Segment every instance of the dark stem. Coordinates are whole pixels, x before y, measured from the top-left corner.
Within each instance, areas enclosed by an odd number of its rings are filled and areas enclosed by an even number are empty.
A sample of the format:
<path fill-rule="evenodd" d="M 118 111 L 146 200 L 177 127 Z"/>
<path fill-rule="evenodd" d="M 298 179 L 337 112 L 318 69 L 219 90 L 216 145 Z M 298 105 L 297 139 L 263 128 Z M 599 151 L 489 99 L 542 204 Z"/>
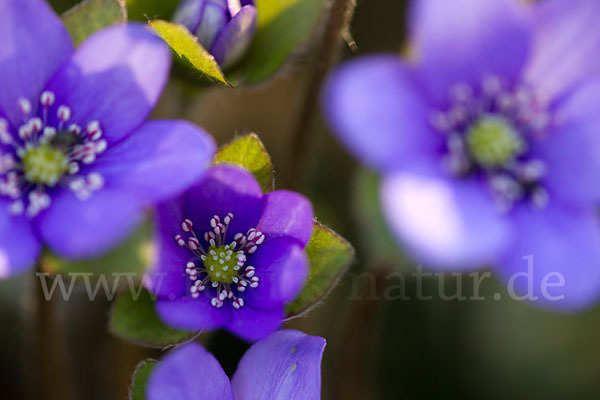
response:
<path fill-rule="evenodd" d="M 40 399 L 51 400 L 66 400 L 75 399 L 70 373 L 68 358 L 66 339 L 64 332 L 64 325 L 60 323 L 57 300 L 53 298 L 47 300 L 39 277 L 36 273 L 34 280 L 32 294 L 35 298 L 35 331 L 28 333 L 36 337 L 34 344 L 35 352 L 34 357 L 37 361 L 38 385 L 37 391 Z M 47 287 L 51 287 L 53 278 L 47 276 Z M 38 267 L 37 271 L 42 273 L 42 268 Z"/>
<path fill-rule="evenodd" d="M 295 130 L 293 131 L 289 181 L 287 186 L 293 188 L 300 186 L 300 167 L 305 156 L 308 139 L 314 111 L 318 104 L 319 94 L 324 80 L 331 66 L 338 57 L 338 48 L 343 38 L 349 36 L 348 28 L 357 0 L 333 0 L 328 19 L 324 30 L 323 37 L 316 55 L 316 62 L 311 74 L 308 86 Z"/>

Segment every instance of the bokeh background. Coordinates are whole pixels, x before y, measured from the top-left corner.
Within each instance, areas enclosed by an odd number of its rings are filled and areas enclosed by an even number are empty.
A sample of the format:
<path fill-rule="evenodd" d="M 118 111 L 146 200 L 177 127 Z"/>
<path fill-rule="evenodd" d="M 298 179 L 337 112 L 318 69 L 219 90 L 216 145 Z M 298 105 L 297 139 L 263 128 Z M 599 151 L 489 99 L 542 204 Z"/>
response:
<path fill-rule="evenodd" d="M 358 259 L 330 296 L 307 316 L 289 322 L 286 326 L 328 339 L 323 365 L 323 400 L 411 399 L 596 399 L 600 390 L 600 305 L 579 314 L 555 314 L 512 300 L 494 300 L 493 293 L 505 294 L 505 289 L 490 279 L 481 288 L 485 301 L 445 301 L 437 297 L 429 301 L 383 299 L 384 292 L 392 283 L 386 278 L 390 272 L 404 271 L 406 278 L 406 295 L 415 298 L 416 283 L 409 275 L 417 265 L 391 249 L 383 227 L 374 222 L 377 218 L 376 198 L 369 189 L 375 177 L 362 170 L 336 142 L 321 118 L 317 100 L 310 97 L 319 64 L 321 55 L 316 45 L 276 78 L 258 87 L 238 89 L 200 89 L 181 79 L 172 79 L 153 117 L 188 119 L 206 128 L 221 145 L 241 133 L 256 132 L 264 142 L 276 167 L 276 187 L 298 190 L 312 199 L 319 219 L 355 244 Z M 69 303 L 56 298 L 48 304 L 39 298 L 39 282 L 32 273 L 0 283 L 0 399 L 126 399 L 132 372 L 138 361 L 149 357 L 160 358 L 161 352 L 134 346 L 109 334 L 106 327 L 110 301 L 100 298 L 90 302 L 81 287 Z M 376 52 L 400 52 L 405 46 L 405 30 L 408 0 L 358 0 L 351 26 L 352 45 L 340 43 L 337 61 Z M 230 374 L 248 345 L 223 332 L 201 337 Z M 458 281 L 453 276 L 424 278 L 424 293 L 437 293 L 442 284 L 450 294 Z M 69 8 L 76 0 L 51 0 L 58 12 Z M 472 290 L 467 284 L 462 293 L 468 296 Z"/>

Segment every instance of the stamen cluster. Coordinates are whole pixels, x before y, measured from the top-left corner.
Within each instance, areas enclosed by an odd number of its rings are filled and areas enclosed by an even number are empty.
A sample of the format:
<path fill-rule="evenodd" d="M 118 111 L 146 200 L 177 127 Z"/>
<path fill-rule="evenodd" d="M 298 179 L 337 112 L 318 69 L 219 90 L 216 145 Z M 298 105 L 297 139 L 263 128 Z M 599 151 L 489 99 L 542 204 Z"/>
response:
<path fill-rule="evenodd" d="M 479 86 L 475 88 L 465 83 L 458 84 L 451 90 L 450 105 L 445 111 L 435 111 L 431 117 L 431 125 L 445 137 L 445 154 L 443 161 L 445 169 L 456 176 L 483 175 L 501 210 L 509 210 L 517 201 L 526 200 L 539 207 L 545 206 L 548 201 L 548 193 L 540 182 L 546 173 L 546 165 L 540 160 L 532 158 L 529 154 L 529 145 L 533 141 L 542 139 L 552 122 L 544 102 L 531 90 L 526 87 L 519 87 L 514 90 L 505 89 L 501 79 L 496 77 L 486 77 Z"/>
<path fill-rule="evenodd" d="M 233 308 L 238 309 L 244 306 L 244 299 L 240 296 L 248 287 L 253 288 L 258 287 L 259 281 L 255 267 L 247 265 L 247 254 L 254 254 L 265 239 L 264 234 L 253 228 L 248 230 L 246 234 L 240 233 L 235 234 L 231 243 L 227 244 L 226 239 L 228 228 L 234 217 L 233 213 L 229 213 L 222 219 L 216 215 L 211 218 L 210 223 L 211 229 L 205 232 L 201 238 L 193 230 L 193 222 L 187 218 L 181 222 L 181 228 L 184 234 L 176 234 L 175 240 L 179 246 L 186 247 L 195 257 L 185 265 L 185 272 L 192 284 L 190 291 L 191 297 L 198 298 L 200 293 L 211 287 L 215 294 L 211 299 L 211 305 L 217 308 L 221 308 L 226 300 L 231 300 Z"/>
<path fill-rule="evenodd" d="M 55 106 L 56 97 L 52 91 L 44 91 L 40 97 L 40 111 L 34 116 L 31 103 L 25 99 L 19 99 L 19 108 L 24 122 L 14 130 L 6 119 L 0 117 L 0 142 L 2 146 L 0 153 L 0 195 L 9 197 L 12 201 L 8 212 L 18 215 L 23 214 L 30 218 L 37 216 L 41 211 L 50 207 L 51 199 L 48 190 L 57 186 L 64 187 L 72 191 L 82 200 L 86 199 L 94 192 L 103 187 L 104 178 L 99 173 L 90 173 L 84 176 L 80 172 L 82 166 L 93 163 L 98 155 L 107 150 L 107 141 L 101 138 L 103 133 L 99 121 L 93 121 L 82 127 L 74 123 L 68 123 L 71 119 L 71 109 L 65 105 Z M 54 109 L 56 118 L 50 116 Z"/>

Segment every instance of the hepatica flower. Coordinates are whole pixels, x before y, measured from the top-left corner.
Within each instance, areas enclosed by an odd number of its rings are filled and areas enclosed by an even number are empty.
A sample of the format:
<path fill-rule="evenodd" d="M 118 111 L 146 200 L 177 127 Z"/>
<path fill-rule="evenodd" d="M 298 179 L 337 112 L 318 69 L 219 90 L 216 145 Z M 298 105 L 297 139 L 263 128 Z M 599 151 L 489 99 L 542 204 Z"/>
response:
<path fill-rule="evenodd" d="M 159 97 L 168 75 L 170 59 L 169 49 L 141 25 L 121 25 L 106 29 L 92 36 L 76 50 L 59 18 L 41 0 L 0 0 L 0 161 L 0 278 L 33 266 L 43 242 L 61 256 L 75 258 L 98 255 L 115 245 L 129 233 L 141 219 L 144 207 L 181 192 L 200 175 L 212 156 L 214 143 L 207 134 L 184 122 L 170 121 L 143 122 Z"/>
<path fill-rule="evenodd" d="M 518 292 L 530 292 L 544 302 L 560 308 L 574 309 L 595 301 L 600 293 L 600 236 L 596 207 L 600 194 L 600 79 L 600 58 L 596 52 L 600 45 L 600 2 L 592 0 L 554 0 L 541 2 L 535 7 L 511 0 L 465 0 L 451 1 L 420 0 L 413 2 L 412 35 L 417 56 L 415 63 L 390 56 L 376 56 L 349 63 L 332 76 L 324 93 L 325 112 L 342 141 L 368 165 L 382 173 L 381 195 L 384 214 L 393 232 L 413 255 L 431 267 L 443 268 L 474 267 L 484 264 L 496 264 L 499 274 L 509 279 L 519 272 L 527 272 L 533 279 L 514 279 Z M 529 270 L 528 256 L 533 256 L 533 271 Z"/>
<path fill-rule="evenodd" d="M 216 61 L 223 69 L 227 69 L 240 60 L 248 48 L 254 36 L 257 16 L 257 11 L 253 0 L 183 0 L 176 11 L 173 20 L 183 25 L 198 38 L 201 45 L 214 56 Z"/>
<path fill-rule="evenodd" d="M 275 191 L 263 195 L 259 184 L 249 172 L 233 166 L 215 166 L 208 171 L 200 182 L 174 201 L 159 205 L 157 213 L 158 260 L 151 274 L 151 290 L 158 294 L 156 306 L 159 315 L 168 324 L 176 328 L 194 331 L 214 329 L 222 327 L 248 341 L 259 340 L 278 328 L 285 314 L 284 306 L 296 297 L 306 280 L 308 272 L 308 261 L 304 249 L 310 239 L 313 228 L 313 210 L 309 201 L 297 193 L 286 191 Z"/>
<path fill-rule="evenodd" d="M 146 395 L 149 400 L 167 400 L 178 399 L 213 400 L 319 400 L 321 392 L 321 361 L 326 342 L 324 338 L 309 336 L 298 331 L 284 330 L 275 333 L 255 344 L 248 350 L 241 360 L 231 382 L 215 358 L 200 345 L 194 343 L 185 345 L 175 350 L 156 366 L 150 376 L 146 389 Z"/>

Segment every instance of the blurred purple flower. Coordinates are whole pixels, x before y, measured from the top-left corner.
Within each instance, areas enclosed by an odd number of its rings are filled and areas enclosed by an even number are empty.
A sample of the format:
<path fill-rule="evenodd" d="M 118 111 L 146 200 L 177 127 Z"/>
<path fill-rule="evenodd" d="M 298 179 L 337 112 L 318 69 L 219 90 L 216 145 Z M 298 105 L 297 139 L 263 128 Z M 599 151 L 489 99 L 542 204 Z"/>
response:
<path fill-rule="evenodd" d="M 331 77 L 324 93 L 325 113 L 341 140 L 367 165 L 383 173 L 381 195 L 384 214 L 393 232 L 414 256 L 432 267 L 450 269 L 494 264 L 502 277 L 508 278 L 519 272 L 528 272 L 528 261 L 522 258 L 533 254 L 533 279 L 515 281 L 519 293 L 530 291 L 545 304 L 555 308 L 575 309 L 596 301 L 600 294 L 600 234 L 596 206 L 600 196 L 600 57 L 596 49 L 600 48 L 600 2 L 593 0 L 548 0 L 532 6 L 509 0 L 457 0 L 452 2 L 421 0 L 413 2 L 412 37 L 417 59 L 414 63 L 391 56 L 376 56 L 349 63 Z M 564 287 L 548 289 L 551 296 L 566 296 L 560 301 L 548 300 L 542 289 L 549 273 L 562 273 Z M 555 274 L 550 282 L 559 285 L 561 280 Z"/>
<path fill-rule="evenodd" d="M 149 400 L 195 399 L 212 400 L 319 400 L 321 392 L 321 361 L 326 342 L 324 338 L 309 336 L 299 331 L 283 330 L 275 333 L 252 346 L 242 358 L 231 382 L 215 358 L 200 345 L 195 343 L 187 344 L 176 349 L 157 365 L 151 374 L 146 389 L 146 394 Z"/>
<path fill-rule="evenodd" d="M 256 27 L 257 11 L 253 0 L 183 0 L 175 12 L 174 21 L 183 25 L 198 37 L 200 44 L 213 55 L 220 66 L 224 69 L 231 67 L 244 55 L 253 39 Z"/>
<path fill-rule="evenodd" d="M 168 76 L 170 62 L 168 47 L 141 25 L 120 25 L 97 32 L 75 51 L 66 28 L 43 0 L 0 0 L 0 124 L 0 278 L 19 272 L 32 266 L 39 255 L 42 241 L 61 256 L 75 258 L 98 255 L 115 245 L 130 233 L 140 221 L 145 207 L 181 192 L 202 174 L 214 151 L 214 142 L 206 133 L 187 123 L 175 121 L 143 122 L 157 101 Z"/>
<path fill-rule="evenodd" d="M 284 305 L 295 298 L 307 279 L 308 263 L 304 248 L 310 239 L 313 228 L 313 210 L 309 201 L 297 193 L 286 191 L 275 191 L 263 195 L 260 186 L 252 174 L 235 166 L 217 166 L 210 169 L 200 182 L 174 201 L 159 205 L 157 213 L 157 233 L 158 259 L 151 273 L 151 288 L 159 297 L 156 306 L 159 315 L 167 324 L 176 328 L 194 331 L 223 328 L 248 341 L 259 340 L 277 329 L 285 315 Z"/>

